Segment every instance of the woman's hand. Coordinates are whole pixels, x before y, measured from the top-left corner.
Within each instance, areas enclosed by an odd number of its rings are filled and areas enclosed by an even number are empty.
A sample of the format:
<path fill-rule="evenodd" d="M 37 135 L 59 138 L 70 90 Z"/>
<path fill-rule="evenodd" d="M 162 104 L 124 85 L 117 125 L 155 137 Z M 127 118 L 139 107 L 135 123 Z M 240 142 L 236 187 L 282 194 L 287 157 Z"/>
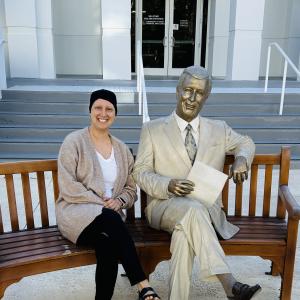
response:
<path fill-rule="evenodd" d="M 105 203 L 104 201 L 104 207 L 107 208 L 117 211 L 120 210 L 121 206 L 121 202 L 117 199 L 109 198 L 104 199 Z"/>

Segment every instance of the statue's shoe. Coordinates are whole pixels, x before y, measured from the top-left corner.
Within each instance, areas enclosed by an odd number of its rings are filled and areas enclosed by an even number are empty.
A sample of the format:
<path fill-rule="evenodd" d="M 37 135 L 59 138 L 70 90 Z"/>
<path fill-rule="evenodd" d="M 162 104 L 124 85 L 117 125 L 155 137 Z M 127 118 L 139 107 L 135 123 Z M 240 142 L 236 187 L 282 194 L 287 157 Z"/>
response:
<path fill-rule="evenodd" d="M 233 285 L 232 290 L 233 295 L 234 296 L 228 297 L 228 299 L 239 300 L 248 300 L 252 298 L 254 296 L 258 294 L 261 290 L 261 289 L 260 285 L 257 284 L 253 286 L 249 286 L 248 284 L 244 284 L 239 282 L 237 282 Z"/>

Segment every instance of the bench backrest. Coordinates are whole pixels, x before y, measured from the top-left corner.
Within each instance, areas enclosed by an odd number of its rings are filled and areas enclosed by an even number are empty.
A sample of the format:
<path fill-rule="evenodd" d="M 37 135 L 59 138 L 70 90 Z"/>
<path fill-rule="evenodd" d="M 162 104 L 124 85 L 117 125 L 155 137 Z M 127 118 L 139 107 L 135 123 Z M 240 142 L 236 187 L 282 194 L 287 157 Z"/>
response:
<path fill-rule="evenodd" d="M 48 209 L 50 208 L 54 209 L 54 203 L 57 198 L 59 193 L 57 171 L 57 160 L 40 160 L 42 161 L 14 162 L 0 163 L 0 233 L 8 231 L 17 231 L 21 229 L 29 229 L 41 227 L 47 227 L 51 225 L 49 221 L 50 215 Z M 256 154 L 251 169 L 251 175 L 249 179 L 249 196 L 247 200 L 243 195 L 243 184 L 237 184 L 235 188 L 235 196 L 230 196 L 230 185 L 228 180 L 222 192 L 224 209 L 227 214 L 239 216 L 243 215 L 256 216 L 270 216 L 272 177 L 274 166 L 279 166 L 279 170 L 278 179 L 279 185 L 288 184 L 290 157 L 290 152 L 289 148 L 282 148 L 281 153 L 264 155 Z M 260 171 L 264 171 L 263 204 L 261 210 L 257 208 L 258 174 Z M 277 197 L 276 210 L 276 217 L 285 218 L 285 207 Z M 145 218 L 144 211 L 146 205 L 147 195 L 141 190 L 141 197 L 140 206 L 141 218 Z M 224 167 L 224 173 L 228 174 L 230 167 L 234 160 L 234 156 L 227 156 Z M 127 211 L 127 219 L 132 220 L 136 218 L 135 207 L 133 207 Z M 18 202 L 15 189 L 20 187 L 16 183 L 21 180 L 22 191 L 18 193 L 22 199 Z M 2 199 L 1 187 L 6 189 L 7 199 Z M 37 196 L 39 198 L 34 202 L 33 198 Z M 235 210 L 230 211 L 233 206 Z M 48 178 L 48 183 L 44 180 Z M 35 194 L 31 190 L 36 190 Z M 35 187 L 32 186 L 35 181 Z M 23 218 L 22 222 L 19 221 Z"/>

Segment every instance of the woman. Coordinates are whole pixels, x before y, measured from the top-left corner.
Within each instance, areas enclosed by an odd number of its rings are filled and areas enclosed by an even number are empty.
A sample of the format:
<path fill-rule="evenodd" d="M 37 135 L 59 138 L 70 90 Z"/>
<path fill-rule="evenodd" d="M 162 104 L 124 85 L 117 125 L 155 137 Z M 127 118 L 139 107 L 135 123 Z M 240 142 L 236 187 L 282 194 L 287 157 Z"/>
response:
<path fill-rule="evenodd" d="M 89 107 L 90 115 L 90 127 L 72 132 L 66 137 L 60 149 L 58 160 L 58 170 L 60 193 L 56 207 L 56 213 L 58 226 L 62 234 L 74 243 L 80 246 L 92 246 L 95 250 L 97 260 L 96 273 L 96 299 L 106 300 L 112 297 L 118 271 L 118 261 L 120 260 L 132 285 L 137 285 L 139 292 L 139 300 L 156 300 L 160 299 L 151 287 L 141 267 L 133 241 L 122 219 L 122 209 L 131 207 L 136 199 L 136 187 L 131 175 L 133 164 L 133 158 L 127 146 L 116 138 L 110 135 L 109 130 L 115 119 L 117 112 L 117 101 L 114 93 L 107 90 L 98 90 L 91 94 Z"/>

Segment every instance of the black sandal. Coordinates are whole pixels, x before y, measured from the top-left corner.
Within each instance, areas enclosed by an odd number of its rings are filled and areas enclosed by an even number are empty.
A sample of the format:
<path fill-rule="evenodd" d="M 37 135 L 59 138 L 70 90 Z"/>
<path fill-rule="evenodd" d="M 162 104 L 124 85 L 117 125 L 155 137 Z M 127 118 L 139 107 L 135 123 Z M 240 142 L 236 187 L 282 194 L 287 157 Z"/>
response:
<path fill-rule="evenodd" d="M 156 298 L 154 297 L 161 299 L 156 293 L 152 287 L 146 287 L 144 288 L 140 291 L 138 292 L 139 296 L 138 300 L 144 300 L 148 297 L 153 297 L 154 300 Z M 152 293 L 147 294 L 147 292 L 148 292 L 151 291 Z"/>

